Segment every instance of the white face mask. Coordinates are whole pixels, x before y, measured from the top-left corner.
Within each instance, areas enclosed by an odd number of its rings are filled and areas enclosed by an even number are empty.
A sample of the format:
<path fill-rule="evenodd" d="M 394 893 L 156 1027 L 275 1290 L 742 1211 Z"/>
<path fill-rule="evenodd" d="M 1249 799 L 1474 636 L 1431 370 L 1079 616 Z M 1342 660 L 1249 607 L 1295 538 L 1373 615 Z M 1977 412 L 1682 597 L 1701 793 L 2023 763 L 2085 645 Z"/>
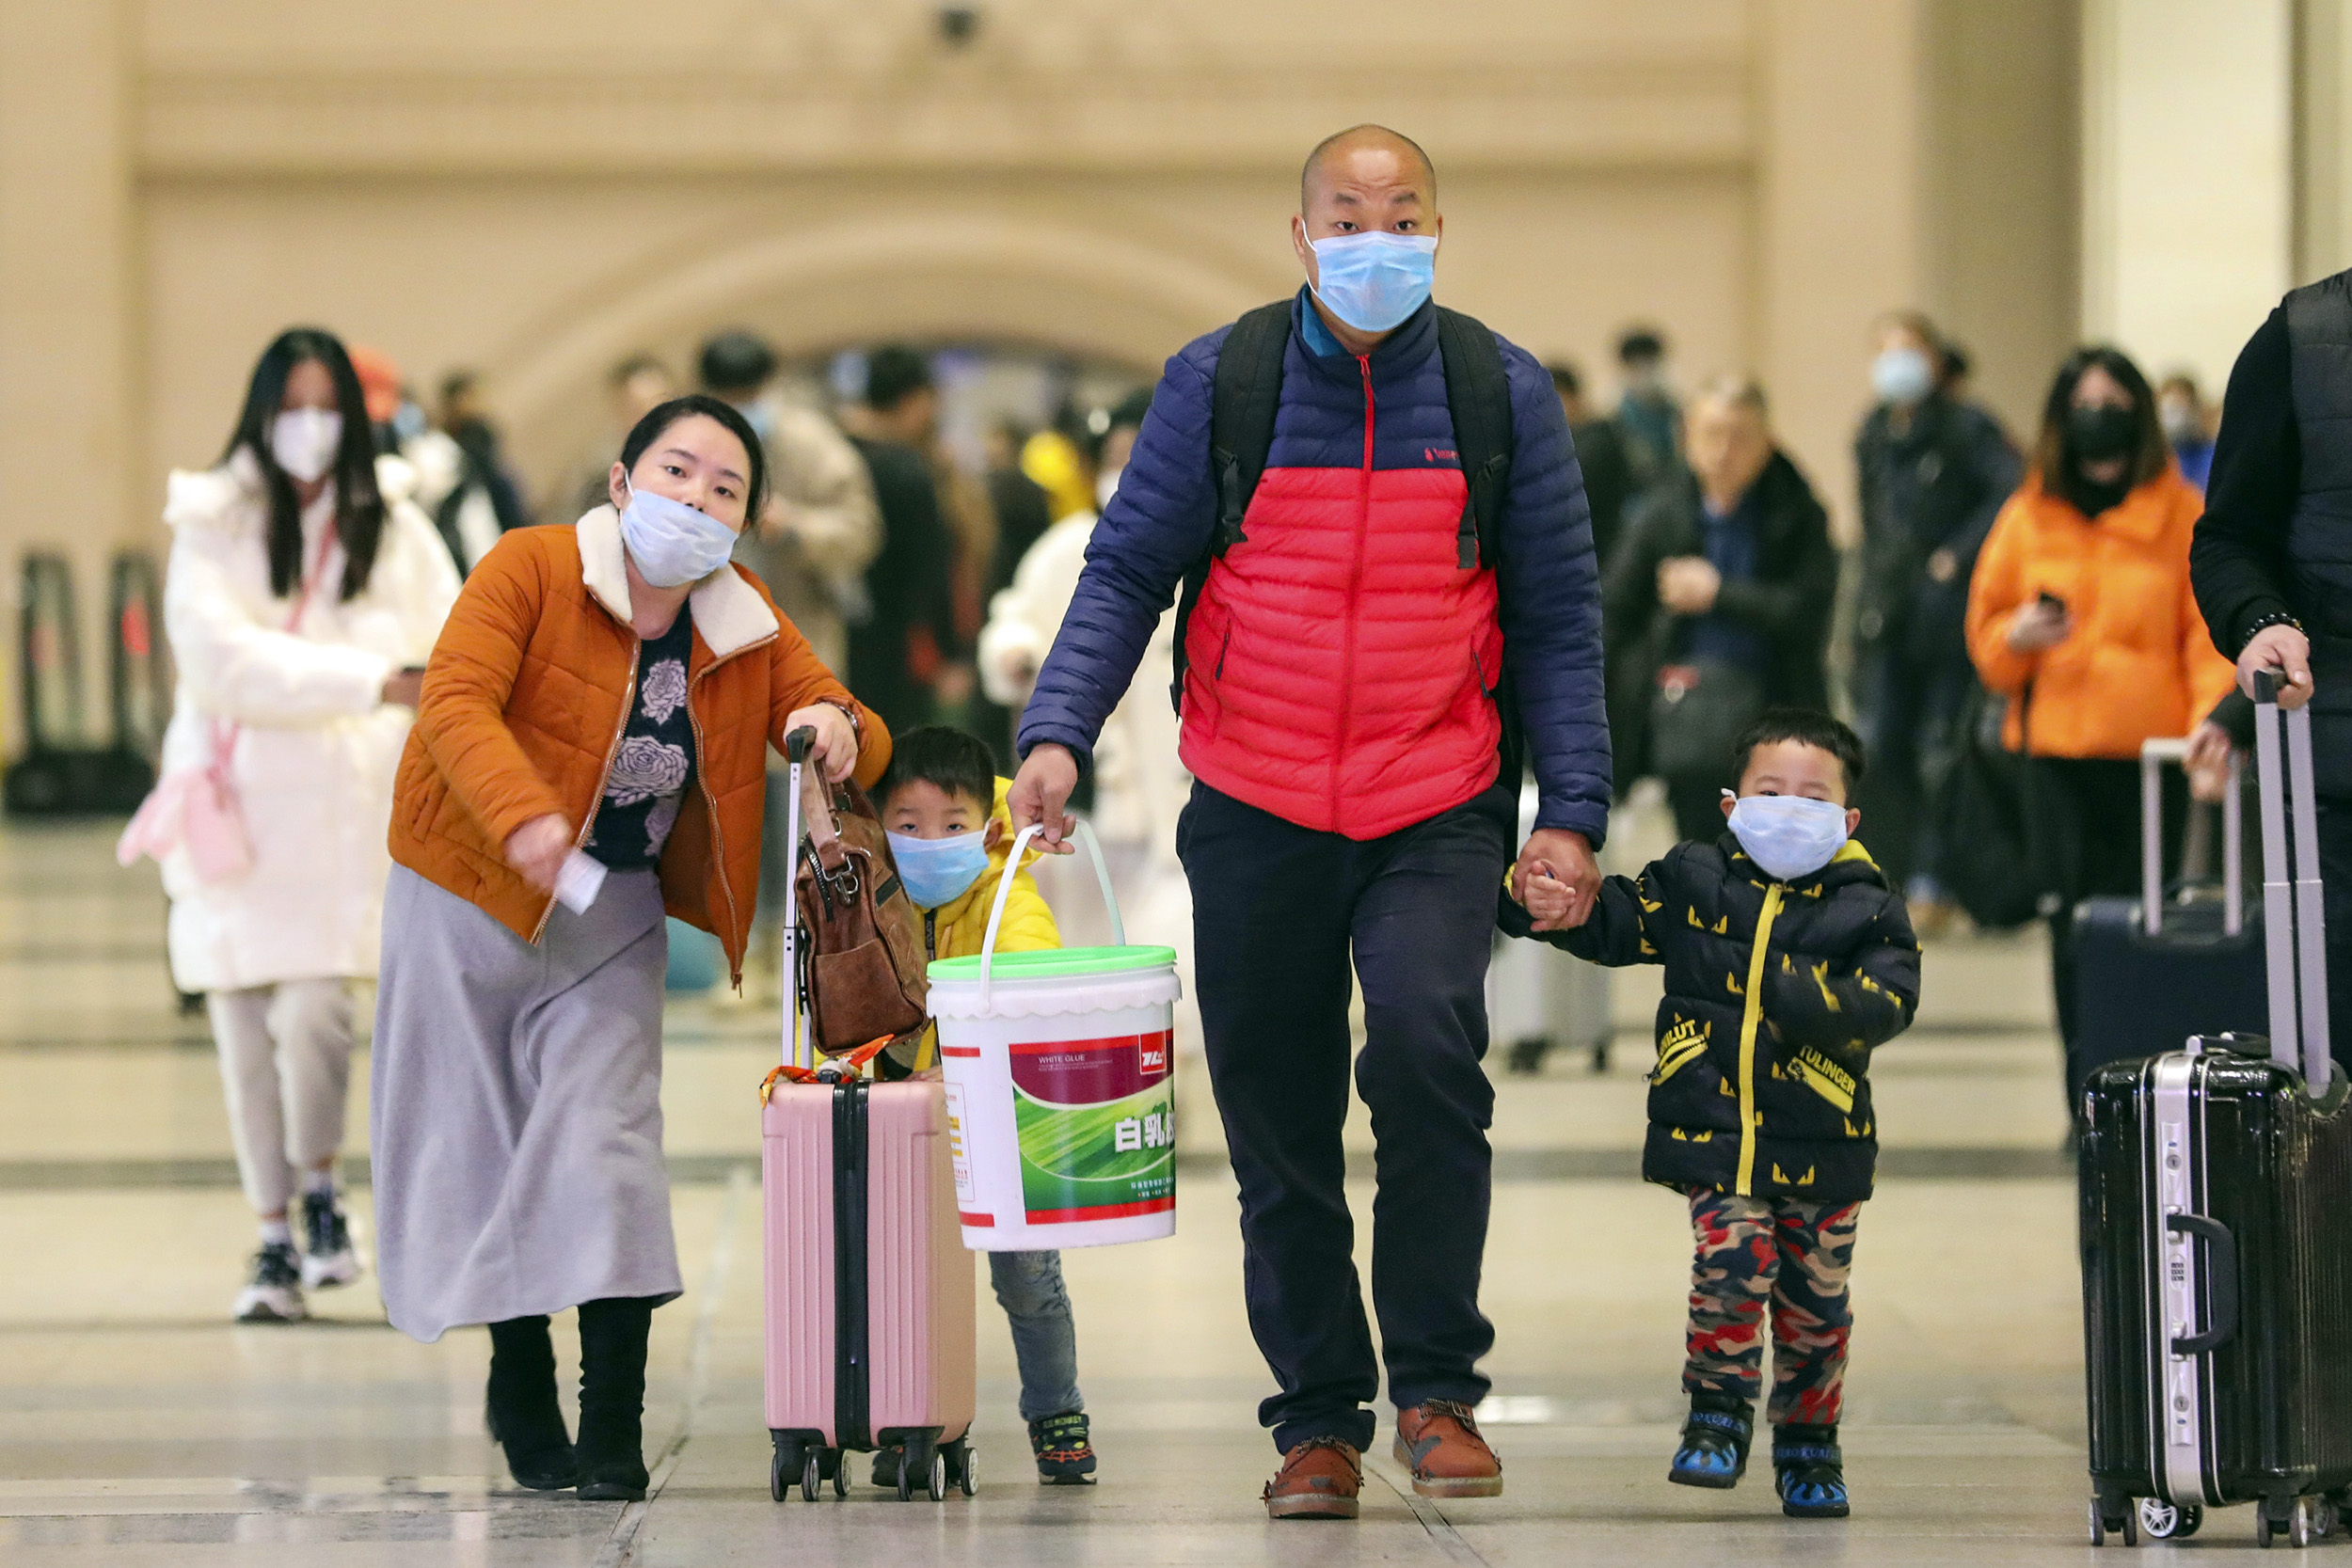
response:
<path fill-rule="evenodd" d="M 739 539 L 736 531 L 723 522 L 678 500 L 651 492 L 636 491 L 632 485 L 628 506 L 620 518 L 620 531 L 628 554 L 646 582 L 657 587 L 675 587 L 699 580 L 726 564 Z"/>
<path fill-rule="evenodd" d="M 1098 514 L 1106 510 L 1110 500 L 1115 494 L 1123 468 L 1104 470 L 1098 474 L 1095 484 Z"/>
<path fill-rule="evenodd" d="M 1786 882 L 1813 875 L 1830 863 L 1848 841 L 1847 808 L 1835 802 L 1792 796 L 1738 797 L 1727 824 L 1748 856 L 1770 876 Z"/>
<path fill-rule="evenodd" d="M 279 467 L 297 481 L 313 483 L 332 468 L 342 439 L 342 418 L 339 411 L 310 407 L 281 410 L 272 420 L 269 433 L 270 452 Z"/>

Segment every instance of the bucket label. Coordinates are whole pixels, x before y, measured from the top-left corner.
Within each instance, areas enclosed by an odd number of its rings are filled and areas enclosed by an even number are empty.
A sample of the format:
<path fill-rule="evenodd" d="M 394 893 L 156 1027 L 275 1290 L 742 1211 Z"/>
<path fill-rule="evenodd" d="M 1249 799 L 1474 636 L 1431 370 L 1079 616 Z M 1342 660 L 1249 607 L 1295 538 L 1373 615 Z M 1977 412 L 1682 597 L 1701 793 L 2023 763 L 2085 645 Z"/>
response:
<path fill-rule="evenodd" d="M 955 1187 L 961 1204 L 968 1207 L 977 1201 L 977 1191 L 967 1138 L 963 1091 L 961 1085 L 950 1082 L 944 1085 L 947 1117 L 948 1144 Z"/>
<path fill-rule="evenodd" d="M 1073 1223 L 1165 1212 L 1174 1204 L 1174 1135 L 1169 1030 L 1152 1034 L 1088 1040 L 1012 1044 L 1010 1053 L 1025 1207 L 1029 1224 Z"/>

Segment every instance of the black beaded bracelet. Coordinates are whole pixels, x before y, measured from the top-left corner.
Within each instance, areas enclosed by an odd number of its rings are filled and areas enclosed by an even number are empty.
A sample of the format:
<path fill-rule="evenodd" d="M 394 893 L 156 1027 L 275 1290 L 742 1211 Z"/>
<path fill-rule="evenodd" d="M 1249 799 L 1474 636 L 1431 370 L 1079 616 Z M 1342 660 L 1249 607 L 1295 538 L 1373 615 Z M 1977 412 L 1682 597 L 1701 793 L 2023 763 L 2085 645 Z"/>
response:
<path fill-rule="evenodd" d="M 2299 620 L 2289 612 L 2274 611 L 2259 617 L 2248 627 L 2240 645 L 2241 650 L 2265 629 L 2276 626 L 2287 626 L 2299 632 L 2306 631 Z"/>

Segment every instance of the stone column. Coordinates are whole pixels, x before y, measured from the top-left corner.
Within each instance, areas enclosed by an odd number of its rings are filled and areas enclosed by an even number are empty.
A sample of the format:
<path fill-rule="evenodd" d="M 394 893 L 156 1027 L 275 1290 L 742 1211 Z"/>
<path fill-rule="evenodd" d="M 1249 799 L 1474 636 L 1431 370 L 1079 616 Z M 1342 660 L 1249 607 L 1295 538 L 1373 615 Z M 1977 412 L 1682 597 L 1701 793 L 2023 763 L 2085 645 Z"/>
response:
<path fill-rule="evenodd" d="M 2086 336 L 2113 341 L 2134 356 L 2152 378 L 2185 366 L 2217 397 L 2239 349 L 2290 284 L 2293 257 L 2293 21 L 2291 0 L 2085 0 L 2083 56 L 2083 321 Z"/>
<path fill-rule="evenodd" d="M 1921 287 L 1921 0 L 1769 0 L 1760 9 L 1756 333 L 1756 359 L 1771 394 L 1779 435 L 1820 488 L 1841 542 L 1852 543 L 1856 525 L 1851 436 L 1867 405 L 1867 331 L 1872 321 L 1886 309 L 1918 303 Z"/>
<path fill-rule="evenodd" d="M 86 721 L 94 732 L 103 721 L 105 569 L 110 555 L 132 531 L 147 495 L 135 390 L 135 320 L 132 30 L 126 0 L 8 0 L 0 6 L 0 576 L 6 625 L 0 626 L 0 700 L 11 752 L 22 740 L 15 592 L 22 553 L 31 546 L 65 549 L 72 560 L 81 615 Z"/>

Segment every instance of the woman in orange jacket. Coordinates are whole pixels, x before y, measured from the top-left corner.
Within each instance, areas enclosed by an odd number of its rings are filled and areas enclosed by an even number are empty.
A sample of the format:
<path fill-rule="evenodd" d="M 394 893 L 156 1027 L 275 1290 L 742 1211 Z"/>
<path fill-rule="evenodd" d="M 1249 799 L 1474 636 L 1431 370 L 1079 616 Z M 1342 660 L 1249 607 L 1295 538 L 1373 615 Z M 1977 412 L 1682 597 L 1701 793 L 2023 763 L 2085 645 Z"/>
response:
<path fill-rule="evenodd" d="M 818 661 L 755 578 L 728 561 L 745 518 L 758 515 L 766 481 L 762 445 L 739 412 L 698 395 L 662 404 L 635 425 L 609 476 L 611 501 L 577 522 L 508 532 L 472 572 L 434 652 L 397 781 L 373 1070 L 373 1161 L 379 1273 L 390 1323 L 421 1340 L 466 1323 L 490 1326 L 489 1424 L 518 1483 L 596 1498 L 643 1497 L 643 1378 L 651 1309 L 682 1291 L 671 1228 L 659 1097 L 666 911 L 718 935 L 739 984 L 756 895 L 768 745 L 806 725 L 827 776 L 877 780 L 889 757 L 888 734 Z M 558 1407 L 548 1313 L 579 1307 L 582 1370 L 577 1447 Z"/>
<path fill-rule="evenodd" d="M 2137 756 L 2146 738 L 2192 736 L 2201 753 L 2220 737 L 2207 717 L 2232 688 L 2233 668 L 2214 647 L 2190 589 L 2187 552 L 2203 500 L 2180 473 L 2165 439 L 2152 389 L 2137 365 L 2112 347 L 2075 351 L 2061 368 L 2049 394 L 2032 471 L 1998 516 L 1974 571 L 1966 624 L 1970 655 L 1986 688 L 2008 698 L 2007 740 L 2033 757 L 2033 802 L 2058 904 L 2049 920 L 2058 1019 L 2072 1065 L 2076 1036 L 2070 911 L 2085 895 L 2131 894 L 2138 889 L 2141 820 Z"/>

